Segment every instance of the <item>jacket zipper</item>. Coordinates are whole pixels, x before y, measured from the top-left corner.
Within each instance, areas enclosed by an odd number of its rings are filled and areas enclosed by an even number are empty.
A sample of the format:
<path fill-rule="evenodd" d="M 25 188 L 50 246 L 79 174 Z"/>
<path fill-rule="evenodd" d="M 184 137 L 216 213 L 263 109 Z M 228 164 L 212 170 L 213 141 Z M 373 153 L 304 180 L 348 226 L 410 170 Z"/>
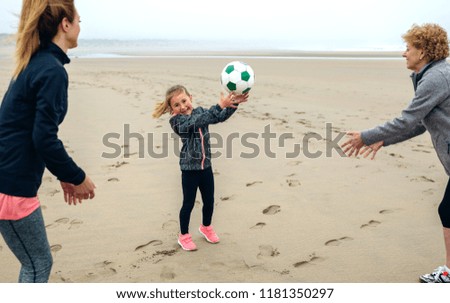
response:
<path fill-rule="evenodd" d="M 204 164 L 206 157 L 204 143 L 204 138 L 201 128 L 199 128 L 199 131 L 201 139 L 202 154 L 201 169 L 203 170 L 204 168 Z"/>

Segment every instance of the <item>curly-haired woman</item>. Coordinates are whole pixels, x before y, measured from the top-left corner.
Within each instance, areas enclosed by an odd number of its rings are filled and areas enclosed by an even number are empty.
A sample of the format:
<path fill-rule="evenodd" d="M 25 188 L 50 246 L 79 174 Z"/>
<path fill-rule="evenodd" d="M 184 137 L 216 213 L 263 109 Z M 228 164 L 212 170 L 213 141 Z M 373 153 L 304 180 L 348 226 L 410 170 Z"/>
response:
<path fill-rule="evenodd" d="M 425 24 L 421 26 L 415 25 L 402 37 L 408 46 L 403 56 L 406 60 L 406 67 L 413 71 L 411 77 L 414 85 L 415 95 L 408 107 L 402 111 L 401 116 L 389 122 L 371 129 L 360 132 L 354 131 L 347 133 L 351 137 L 342 145 L 349 156 L 360 153 L 367 157 L 371 154 L 373 159 L 380 148 L 407 140 L 429 131 L 436 152 L 446 172 L 450 177 L 450 65 L 445 59 L 449 56 L 449 41 L 446 31 L 437 24 Z M 450 283 L 450 180 L 449 180 L 444 197 L 439 206 L 438 211 L 443 227 L 444 238 L 446 251 L 446 264 L 439 267 L 430 274 L 421 275 L 420 280 L 427 283 Z"/>

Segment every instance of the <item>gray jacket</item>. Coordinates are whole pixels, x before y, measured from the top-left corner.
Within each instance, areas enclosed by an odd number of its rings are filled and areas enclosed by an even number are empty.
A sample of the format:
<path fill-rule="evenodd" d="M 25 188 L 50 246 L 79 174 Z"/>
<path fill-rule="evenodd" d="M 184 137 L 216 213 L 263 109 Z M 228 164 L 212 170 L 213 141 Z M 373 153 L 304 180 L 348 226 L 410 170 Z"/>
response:
<path fill-rule="evenodd" d="M 181 137 L 182 145 L 179 162 L 181 170 L 202 170 L 211 166 L 210 135 L 208 126 L 211 124 L 215 124 L 226 121 L 237 109 L 231 108 L 222 109 L 219 105 L 214 105 L 209 109 L 205 109 L 201 107 L 194 108 L 191 115 L 181 115 L 181 114 L 171 117 L 170 122 L 171 126 L 175 133 Z"/>
<path fill-rule="evenodd" d="M 418 73 L 411 74 L 415 92 L 415 96 L 407 108 L 402 111 L 401 116 L 391 121 L 372 129 L 363 131 L 361 135 L 364 144 L 369 145 L 379 141 L 384 141 L 384 146 L 386 146 L 407 140 L 424 133 L 427 129 L 430 134 L 433 144 L 438 156 L 446 171 L 450 177 L 450 65 L 445 59 L 439 61 L 433 62 L 427 65 Z"/>

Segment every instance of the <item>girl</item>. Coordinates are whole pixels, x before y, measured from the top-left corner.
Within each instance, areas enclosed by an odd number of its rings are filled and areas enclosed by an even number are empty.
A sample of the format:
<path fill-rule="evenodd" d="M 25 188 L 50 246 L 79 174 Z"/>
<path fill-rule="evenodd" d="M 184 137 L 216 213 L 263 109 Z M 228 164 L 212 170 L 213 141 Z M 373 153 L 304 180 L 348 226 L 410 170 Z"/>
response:
<path fill-rule="evenodd" d="M 179 214 L 180 224 L 180 234 L 178 240 L 179 245 L 185 250 L 192 251 L 197 249 L 189 232 L 189 225 L 191 212 L 194 206 L 197 190 L 199 188 L 203 199 L 202 222 L 199 231 L 209 243 L 219 243 L 219 238 L 211 225 L 214 205 L 214 179 L 211 164 L 211 157 L 208 125 L 226 121 L 236 110 L 239 104 L 248 100 L 248 94 L 238 95 L 231 93 L 227 96 L 222 95 L 218 103 L 209 109 L 198 107 L 194 109 L 192 103 L 192 97 L 184 86 L 177 85 L 167 89 L 165 101 L 156 105 L 153 117 L 157 118 L 166 112 L 171 114 L 170 124 L 175 133 L 179 135 L 183 143 L 179 161 L 182 174 L 183 204 Z"/>
<path fill-rule="evenodd" d="M 59 125 L 63 120 L 67 110 L 68 77 L 63 65 L 71 62 L 66 54 L 68 49 L 76 47 L 80 28 L 80 18 L 75 8 L 73 0 L 23 0 L 16 46 L 16 64 L 12 80 L 2 102 L 0 109 L 0 232 L 8 246 L 21 263 L 19 282 L 47 282 L 53 262 L 37 194 L 45 167 L 60 180 L 66 203 L 75 205 L 85 199 L 93 199 L 95 185 L 69 156 L 57 135 Z"/>

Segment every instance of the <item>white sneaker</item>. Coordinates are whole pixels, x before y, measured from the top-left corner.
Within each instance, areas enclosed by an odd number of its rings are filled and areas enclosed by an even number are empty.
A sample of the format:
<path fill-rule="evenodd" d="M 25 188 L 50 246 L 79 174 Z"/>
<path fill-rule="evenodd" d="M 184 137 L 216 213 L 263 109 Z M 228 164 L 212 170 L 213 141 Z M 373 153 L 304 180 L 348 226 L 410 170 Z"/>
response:
<path fill-rule="evenodd" d="M 423 283 L 450 283 L 450 269 L 445 265 L 444 265 L 437 268 L 431 273 L 420 276 L 420 281 Z"/>

